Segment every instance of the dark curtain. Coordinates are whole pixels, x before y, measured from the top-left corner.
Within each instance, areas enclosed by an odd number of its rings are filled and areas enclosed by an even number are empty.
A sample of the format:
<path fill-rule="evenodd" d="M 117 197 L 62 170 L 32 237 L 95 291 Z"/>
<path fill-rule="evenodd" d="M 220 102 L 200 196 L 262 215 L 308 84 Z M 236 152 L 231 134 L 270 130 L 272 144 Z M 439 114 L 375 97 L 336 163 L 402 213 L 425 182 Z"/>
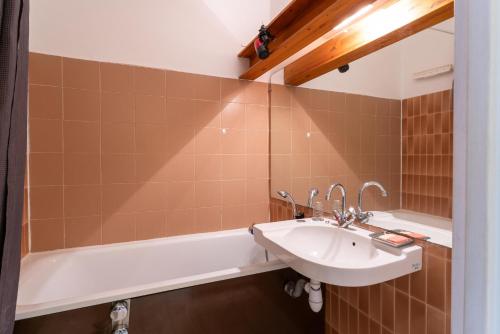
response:
<path fill-rule="evenodd" d="M 0 0 L 0 334 L 9 334 L 13 331 L 17 294 L 20 264 L 21 234 L 26 156 L 27 118 L 28 34 L 28 22 L 29 0 Z"/>

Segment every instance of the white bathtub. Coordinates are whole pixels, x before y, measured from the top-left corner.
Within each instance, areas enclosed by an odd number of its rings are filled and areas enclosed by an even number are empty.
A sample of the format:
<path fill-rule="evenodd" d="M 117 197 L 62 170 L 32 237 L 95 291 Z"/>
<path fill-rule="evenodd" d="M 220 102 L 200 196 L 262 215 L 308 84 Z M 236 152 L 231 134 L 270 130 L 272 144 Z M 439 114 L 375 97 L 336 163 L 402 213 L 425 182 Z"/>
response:
<path fill-rule="evenodd" d="M 271 255 L 267 261 L 265 250 L 254 242 L 253 238 L 245 228 L 229 231 L 206 233 L 118 244 L 77 248 L 29 254 L 22 262 L 16 313 L 16 320 L 129 298 L 242 276 L 279 269 L 287 267 Z"/>

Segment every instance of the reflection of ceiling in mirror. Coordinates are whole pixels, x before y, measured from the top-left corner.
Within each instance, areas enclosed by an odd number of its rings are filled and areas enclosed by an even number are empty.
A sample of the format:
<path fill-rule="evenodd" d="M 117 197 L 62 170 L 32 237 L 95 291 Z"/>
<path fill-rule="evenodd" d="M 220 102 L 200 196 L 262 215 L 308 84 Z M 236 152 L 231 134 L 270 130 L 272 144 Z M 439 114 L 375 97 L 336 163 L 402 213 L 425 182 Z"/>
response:
<path fill-rule="evenodd" d="M 436 25 L 431 28 L 432 30 L 432 28 L 443 31 L 448 33 L 453 34 L 455 30 L 455 20 L 456 19 L 452 18 L 448 20 L 447 20 Z"/>

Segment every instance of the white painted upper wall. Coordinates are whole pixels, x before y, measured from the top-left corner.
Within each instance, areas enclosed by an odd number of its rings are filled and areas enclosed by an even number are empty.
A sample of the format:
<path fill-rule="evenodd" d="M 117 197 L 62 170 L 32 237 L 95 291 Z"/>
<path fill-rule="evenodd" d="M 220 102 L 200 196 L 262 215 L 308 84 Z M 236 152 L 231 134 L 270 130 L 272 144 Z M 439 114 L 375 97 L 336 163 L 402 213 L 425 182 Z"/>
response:
<path fill-rule="evenodd" d="M 452 72 L 429 78 L 421 79 L 417 80 L 413 78 L 413 74 L 433 68 L 451 64 L 454 65 L 454 19 L 450 19 L 434 27 L 434 29 L 428 29 L 407 38 L 399 43 L 401 48 L 401 98 L 405 98 L 422 95 L 443 90 L 451 89 L 454 77 Z"/>
<path fill-rule="evenodd" d="M 387 47 L 351 63 L 349 71 L 345 73 L 341 73 L 337 70 L 332 71 L 324 75 L 310 81 L 302 85 L 304 87 L 359 94 L 395 99 L 401 98 L 401 49 L 399 45 L 395 44 Z"/>
<path fill-rule="evenodd" d="M 130 64 L 225 77 L 237 78 L 247 65 L 246 60 L 239 59 L 235 56 L 255 35 L 261 24 L 269 22 L 290 0 L 110 0 L 37 0 L 31 2 L 30 17 L 30 51 L 93 60 Z M 392 98 L 408 97 L 452 87 L 450 78 L 438 78 L 416 82 L 411 78 L 412 73 L 453 61 L 453 36 L 433 31 L 422 33 L 372 54 L 352 63 L 350 71 L 344 74 L 334 71 L 305 84 L 306 87 Z M 273 82 L 283 83 L 282 72 L 278 72 L 273 78 Z M 268 80 L 267 74 L 258 80 Z"/>
<path fill-rule="evenodd" d="M 30 51 L 93 60 L 115 62 L 227 77 L 235 77 L 247 66 L 246 61 L 236 57 L 242 46 L 253 38 L 261 24 L 270 21 L 270 9 L 269 0 L 130 0 L 36 0 L 31 2 L 30 17 Z"/>

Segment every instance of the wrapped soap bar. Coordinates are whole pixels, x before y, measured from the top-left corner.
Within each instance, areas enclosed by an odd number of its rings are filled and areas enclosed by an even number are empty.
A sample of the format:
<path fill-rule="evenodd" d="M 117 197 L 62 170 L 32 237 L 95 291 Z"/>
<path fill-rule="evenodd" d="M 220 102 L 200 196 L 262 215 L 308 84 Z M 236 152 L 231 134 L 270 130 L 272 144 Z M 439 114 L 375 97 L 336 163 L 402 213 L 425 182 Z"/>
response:
<path fill-rule="evenodd" d="M 431 237 L 422 234 L 405 230 L 400 229 L 392 230 L 398 234 L 402 234 L 411 238 L 416 239 L 423 240 L 427 240 Z"/>
<path fill-rule="evenodd" d="M 403 235 L 389 232 L 382 232 L 380 233 L 375 233 L 370 235 L 372 238 L 374 240 L 393 247 L 400 247 L 413 243 L 414 240 L 412 238 L 404 236 Z"/>

